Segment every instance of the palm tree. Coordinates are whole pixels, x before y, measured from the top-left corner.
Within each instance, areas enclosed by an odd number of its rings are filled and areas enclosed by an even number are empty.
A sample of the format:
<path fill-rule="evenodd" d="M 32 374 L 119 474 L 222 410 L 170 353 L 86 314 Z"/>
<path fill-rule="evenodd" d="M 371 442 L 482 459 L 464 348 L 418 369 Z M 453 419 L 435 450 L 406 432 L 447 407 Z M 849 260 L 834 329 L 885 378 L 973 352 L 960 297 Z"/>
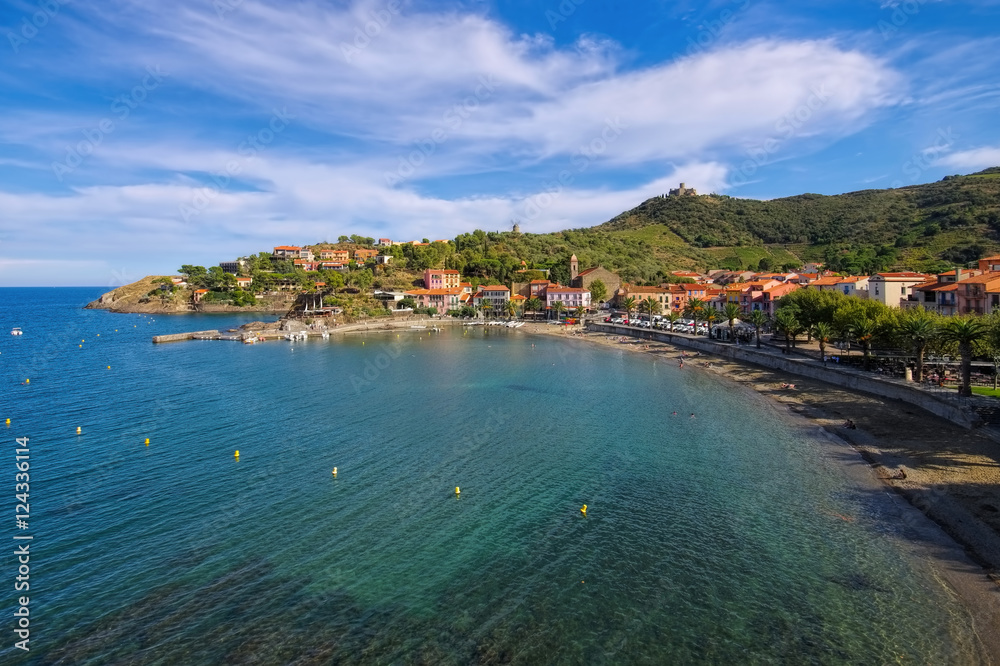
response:
<path fill-rule="evenodd" d="M 683 311 L 694 321 L 694 327 L 695 335 L 697 335 L 698 322 L 703 316 L 706 306 L 705 301 L 696 297 L 695 297 L 688 300 Z"/>
<path fill-rule="evenodd" d="M 535 297 L 530 297 L 525 301 L 524 306 L 525 310 L 531 311 L 535 315 L 540 308 L 541 310 L 541 302 L 539 298 Z M 534 315 L 532 319 L 535 319 Z"/>
<path fill-rule="evenodd" d="M 492 306 L 490 302 L 486 300 L 482 300 L 480 306 L 479 306 L 484 318 L 488 318 L 489 311 L 492 310 Z"/>
<path fill-rule="evenodd" d="M 508 300 L 505 305 L 508 317 L 512 318 L 516 318 L 518 311 L 517 304 L 512 300 Z"/>
<path fill-rule="evenodd" d="M 833 336 L 833 327 L 829 323 L 820 321 L 814 324 L 809 330 L 811 335 L 819 344 L 821 358 L 824 364 L 827 362 L 826 351 L 826 345 Z"/>
<path fill-rule="evenodd" d="M 985 322 L 979 318 L 966 316 L 951 319 L 941 329 L 941 336 L 943 340 L 958 343 L 961 360 L 961 383 L 959 390 L 959 396 L 971 396 L 971 371 L 972 349 L 973 345 L 988 335 L 988 328 Z"/>
<path fill-rule="evenodd" d="M 704 316 L 709 332 L 709 337 L 711 337 L 711 333 L 714 323 L 719 319 L 719 315 L 717 311 L 713 308 L 708 308 Z"/>
<path fill-rule="evenodd" d="M 669 324 L 670 328 L 669 327 L 670 332 L 674 332 L 674 326 L 681 317 L 679 313 L 671 309 L 664 317 Z"/>
<path fill-rule="evenodd" d="M 867 317 L 862 315 L 855 318 L 852 322 L 851 327 L 854 339 L 862 345 L 864 360 L 864 367 L 866 370 L 870 368 L 870 355 L 872 342 L 878 329 L 878 325 L 876 321 Z"/>
<path fill-rule="evenodd" d="M 636 308 L 637 299 L 632 296 L 628 296 L 622 303 L 622 307 L 626 310 L 627 318 L 631 324 L 632 317 L 631 314 Z"/>
<path fill-rule="evenodd" d="M 914 380 L 919 383 L 923 378 L 924 356 L 926 350 L 938 332 L 938 326 L 936 321 L 926 314 L 914 314 L 904 318 L 899 324 L 898 331 L 912 346 L 916 358 Z"/>
<path fill-rule="evenodd" d="M 787 308 L 779 308 L 775 316 L 775 326 L 780 333 L 785 337 L 785 345 L 786 353 L 790 352 L 791 343 L 795 335 L 799 332 L 800 326 L 794 310 L 786 307 Z"/>
<path fill-rule="evenodd" d="M 551 308 L 555 315 L 556 320 L 559 321 L 562 313 L 565 309 L 565 305 L 560 301 L 556 301 L 552 304 Z"/>
<path fill-rule="evenodd" d="M 651 323 L 653 314 L 658 314 L 661 310 L 661 305 L 658 300 L 652 297 L 649 297 L 642 301 L 641 305 L 643 306 L 648 316 L 648 319 Z"/>
<path fill-rule="evenodd" d="M 759 350 L 761 346 L 760 337 L 761 329 L 767 324 L 768 318 L 766 314 L 761 310 L 753 310 L 744 318 L 755 328 L 756 346 Z"/>
<path fill-rule="evenodd" d="M 587 310 L 584 306 L 579 306 L 575 309 L 574 314 L 581 326 L 585 323 L 584 322 Z"/>
<path fill-rule="evenodd" d="M 735 322 L 740 316 L 742 314 L 739 305 L 735 303 L 730 302 L 725 304 L 722 311 L 722 315 L 728 322 L 730 337 L 730 342 L 735 342 L 735 334 L 734 330 Z"/>

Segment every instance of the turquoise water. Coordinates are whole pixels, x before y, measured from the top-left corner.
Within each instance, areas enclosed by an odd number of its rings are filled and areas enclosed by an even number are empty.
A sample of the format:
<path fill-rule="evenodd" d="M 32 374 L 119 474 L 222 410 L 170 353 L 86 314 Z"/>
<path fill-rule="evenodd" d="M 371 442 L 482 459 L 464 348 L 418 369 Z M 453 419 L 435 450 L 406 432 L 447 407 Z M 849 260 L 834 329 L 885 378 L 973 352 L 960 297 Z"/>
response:
<path fill-rule="evenodd" d="M 848 480 L 826 441 L 809 437 L 760 399 L 699 370 L 633 353 L 502 330 L 372 333 L 340 340 L 251 345 L 204 341 L 152 346 L 152 334 L 232 326 L 252 317 L 155 317 L 79 310 L 102 289 L 1 289 L 0 294 L 0 420 L 10 417 L 8 457 L 15 437 L 31 437 L 31 654 L 0 647 L 4 663 L 524 663 L 967 663 L 976 657 L 969 618 L 889 523 L 886 494 Z M 3 497 L 8 517 L 14 513 L 12 473 Z M 2 595 L 3 617 L 12 618 L 14 592 Z M 7 555 L 3 571 L 13 580 L 14 560 Z M 6 336 L 11 325 L 25 329 L 22 338 Z"/>

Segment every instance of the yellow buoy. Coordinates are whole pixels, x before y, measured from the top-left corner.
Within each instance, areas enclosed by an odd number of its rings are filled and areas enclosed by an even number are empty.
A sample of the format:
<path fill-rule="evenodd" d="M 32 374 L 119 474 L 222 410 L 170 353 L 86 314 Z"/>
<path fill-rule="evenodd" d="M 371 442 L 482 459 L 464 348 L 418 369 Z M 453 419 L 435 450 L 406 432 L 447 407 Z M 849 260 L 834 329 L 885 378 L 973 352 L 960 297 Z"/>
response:
<path fill-rule="evenodd" d="M 115 329 L 115 332 L 119 331 L 117 330 L 119 329 Z"/>
<path fill-rule="evenodd" d="M 239 454 L 239 450 L 236 450 L 234 456 L 234 457 L 239 458 L 240 452 Z"/>
<path fill-rule="evenodd" d="M 109 366 L 108 364 L 107 369 L 110 369 L 110 365 Z"/>
<path fill-rule="evenodd" d="M 76 433 L 79 434 L 83 433 L 82 432 L 82 428 L 78 426 L 76 429 Z"/>
<path fill-rule="evenodd" d="M 336 477 L 338 472 L 338 468 L 336 467 L 334 467 L 332 471 L 332 476 Z"/>
<path fill-rule="evenodd" d="M 10 417 L 9 419 L 8 417 L 6 420 L 6 425 L 9 425 L 11 421 Z"/>
<path fill-rule="evenodd" d="M 455 492 L 456 496 L 460 495 L 460 487 L 456 486 L 455 488 Z"/>
<path fill-rule="evenodd" d="M 151 439 L 147 438 L 145 440 L 145 445 L 149 445 L 150 440 Z"/>
<path fill-rule="evenodd" d="M 82 344 L 81 344 L 79 345 L 77 346 L 81 348 L 82 348 Z"/>
<path fill-rule="evenodd" d="M 27 379 L 26 377 L 25 384 L 29 384 L 30 383 L 30 379 Z"/>
<path fill-rule="evenodd" d="M 81 342 L 85 342 L 85 339 L 81 339 Z"/>
<path fill-rule="evenodd" d="M 587 506 L 588 505 L 584 504 L 581 509 L 581 511 L 585 516 L 587 512 Z"/>

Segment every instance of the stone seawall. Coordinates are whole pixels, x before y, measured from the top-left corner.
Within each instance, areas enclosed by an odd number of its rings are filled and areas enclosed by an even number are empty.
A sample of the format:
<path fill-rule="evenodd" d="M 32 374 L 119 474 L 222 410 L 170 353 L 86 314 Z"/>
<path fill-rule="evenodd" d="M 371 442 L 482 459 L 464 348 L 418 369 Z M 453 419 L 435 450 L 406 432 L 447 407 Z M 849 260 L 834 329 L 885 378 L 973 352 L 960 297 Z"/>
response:
<path fill-rule="evenodd" d="M 981 418 L 973 411 L 954 399 L 936 395 L 916 387 L 859 372 L 828 365 L 824 366 L 811 359 L 777 354 L 757 350 L 754 346 L 738 346 L 676 333 L 632 328 L 618 325 L 591 323 L 587 328 L 592 331 L 656 341 L 688 348 L 741 362 L 749 363 L 828 383 L 833 385 L 882 397 L 899 400 L 918 407 L 963 427 L 972 428 L 981 425 Z"/>

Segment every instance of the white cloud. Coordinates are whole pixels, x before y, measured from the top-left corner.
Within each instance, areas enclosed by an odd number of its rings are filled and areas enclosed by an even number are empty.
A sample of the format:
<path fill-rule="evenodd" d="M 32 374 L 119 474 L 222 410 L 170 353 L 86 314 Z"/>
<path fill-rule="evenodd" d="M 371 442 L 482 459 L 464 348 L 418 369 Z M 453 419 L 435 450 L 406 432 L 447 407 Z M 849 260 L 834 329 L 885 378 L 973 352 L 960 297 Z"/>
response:
<path fill-rule="evenodd" d="M 943 157 L 936 162 L 937 165 L 964 169 L 979 169 L 1000 166 L 1000 146 L 986 146 L 979 148 L 952 153 Z"/>

